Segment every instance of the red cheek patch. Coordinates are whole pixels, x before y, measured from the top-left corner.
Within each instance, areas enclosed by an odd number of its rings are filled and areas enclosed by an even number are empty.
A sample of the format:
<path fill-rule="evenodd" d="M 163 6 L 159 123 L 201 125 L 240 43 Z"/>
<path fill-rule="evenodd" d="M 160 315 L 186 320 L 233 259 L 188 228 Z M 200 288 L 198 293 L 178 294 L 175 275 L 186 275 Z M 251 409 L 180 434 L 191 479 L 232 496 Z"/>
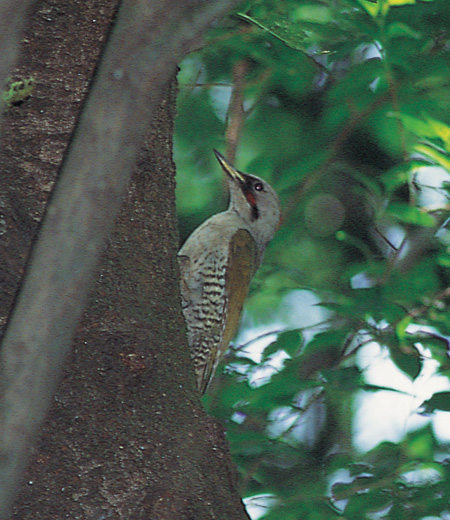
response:
<path fill-rule="evenodd" d="M 245 195 L 248 202 L 251 207 L 256 207 L 256 199 L 253 193 L 251 192 L 246 192 Z"/>

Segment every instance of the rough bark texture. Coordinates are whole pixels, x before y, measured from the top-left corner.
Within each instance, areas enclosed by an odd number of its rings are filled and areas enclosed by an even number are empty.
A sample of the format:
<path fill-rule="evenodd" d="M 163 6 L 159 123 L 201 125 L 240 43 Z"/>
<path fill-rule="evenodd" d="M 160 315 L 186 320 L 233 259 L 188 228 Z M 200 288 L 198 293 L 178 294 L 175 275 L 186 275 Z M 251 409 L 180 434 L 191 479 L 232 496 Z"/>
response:
<path fill-rule="evenodd" d="M 179 303 L 177 269 L 175 258 L 178 243 L 174 202 L 174 172 L 171 155 L 175 92 L 171 86 L 150 129 L 107 252 L 90 306 L 79 329 L 73 355 L 45 425 L 13 517 L 27 520 L 119 518 L 148 519 L 247 519 L 235 489 L 235 478 L 222 431 L 202 410 L 195 392 Z M 16 77 L 36 77 L 36 87 L 30 99 L 8 111 L 3 136 L 0 220 L 2 268 L 0 278 L 2 319 L 4 325 L 20 282 L 28 252 L 35 235 L 83 100 L 117 6 L 105 1 L 51 1 L 39 2 L 26 36 Z"/>
<path fill-rule="evenodd" d="M 19 50 L 20 41 L 27 21 L 27 17 L 35 0 L 23 0 L 19 6 L 16 0 L 0 0 L 0 48 L 2 51 L 0 57 L 0 81 L 4 81 L 9 75 L 11 70 L 16 62 L 17 57 Z M 3 110 L 0 114 L 0 124 L 3 116 Z"/>

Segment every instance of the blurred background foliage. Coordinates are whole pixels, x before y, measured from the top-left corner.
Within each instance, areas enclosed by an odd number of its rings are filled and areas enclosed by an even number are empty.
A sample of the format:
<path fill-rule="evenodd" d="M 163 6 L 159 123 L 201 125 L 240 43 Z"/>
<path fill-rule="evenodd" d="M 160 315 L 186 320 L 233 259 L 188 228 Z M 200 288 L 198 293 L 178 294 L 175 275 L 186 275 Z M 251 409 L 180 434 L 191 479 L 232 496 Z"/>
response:
<path fill-rule="evenodd" d="M 226 425 L 232 452 L 241 472 L 241 491 L 253 519 L 419 519 L 450 518 L 450 365 L 449 354 L 450 328 L 450 233 L 448 229 L 450 173 L 450 5 L 447 0 L 255 0 L 246 2 L 211 30 L 202 47 L 181 63 L 175 150 L 178 175 L 177 197 L 182 240 L 207 217 L 226 207 L 227 195 L 212 148 L 227 153 L 239 169 L 265 177 L 280 194 L 284 223 L 266 252 L 264 263 L 252 283 L 241 328 L 205 401 L 206 408 Z"/>

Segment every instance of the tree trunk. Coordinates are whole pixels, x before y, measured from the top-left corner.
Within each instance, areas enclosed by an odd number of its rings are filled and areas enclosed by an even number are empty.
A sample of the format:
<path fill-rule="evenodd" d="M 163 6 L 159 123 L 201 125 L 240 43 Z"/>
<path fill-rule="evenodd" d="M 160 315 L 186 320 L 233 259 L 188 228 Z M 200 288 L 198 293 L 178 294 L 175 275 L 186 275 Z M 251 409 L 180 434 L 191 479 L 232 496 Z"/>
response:
<path fill-rule="evenodd" d="M 175 85 L 173 80 L 153 117 L 107 251 L 104 255 L 100 274 L 90 304 L 78 329 L 74 351 L 49 413 L 13 515 L 22 520 L 74 518 L 81 519 L 119 518 L 146 519 L 243 519 L 247 517 L 236 491 L 236 477 L 222 430 L 203 412 L 195 388 L 179 301 L 178 271 L 175 257 L 178 245 L 174 198 L 174 168 L 171 159 L 173 123 L 175 108 Z M 16 76 L 21 77 L 35 76 L 36 86 L 31 98 L 8 111 L 3 132 L 1 223 L 3 233 L 0 251 L 3 267 L 1 276 L 3 325 L 20 283 L 29 249 L 36 233 L 89 83 L 118 6 L 105 1 L 85 2 L 53 0 L 38 3 L 24 41 Z M 161 17 L 150 30 L 160 31 L 166 21 Z"/>

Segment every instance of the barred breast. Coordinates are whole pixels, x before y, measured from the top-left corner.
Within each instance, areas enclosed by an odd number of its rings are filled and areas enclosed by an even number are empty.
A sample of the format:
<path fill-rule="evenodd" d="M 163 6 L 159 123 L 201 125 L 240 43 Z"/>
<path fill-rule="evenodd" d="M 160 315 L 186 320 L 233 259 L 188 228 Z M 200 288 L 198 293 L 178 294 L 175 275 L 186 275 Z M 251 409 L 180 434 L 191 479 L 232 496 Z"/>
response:
<path fill-rule="evenodd" d="M 188 332 L 188 339 L 196 376 L 198 389 L 204 394 L 223 355 L 236 331 L 243 304 L 248 291 L 248 287 L 256 266 L 256 250 L 253 239 L 246 229 L 235 230 L 229 238 L 225 235 L 212 237 L 211 233 L 216 229 L 213 225 L 209 230 L 209 242 L 206 244 L 194 233 L 180 251 L 179 260 L 181 275 L 181 284 L 182 306 Z"/>
<path fill-rule="evenodd" d="M 188 331 L 188 338 L 199 390 L 204 392 L 215 368 L 218 350 L 222 340 L 225 325 L 226 305 L 226 299 L 225 277 L 227 261 L 226 250 L 221 255 L 218 251 L 210 252 L 206 251 L 190 262 L 188 275 L 190 279 L 188 284 L 182 284 L 182 305 Z"/>

